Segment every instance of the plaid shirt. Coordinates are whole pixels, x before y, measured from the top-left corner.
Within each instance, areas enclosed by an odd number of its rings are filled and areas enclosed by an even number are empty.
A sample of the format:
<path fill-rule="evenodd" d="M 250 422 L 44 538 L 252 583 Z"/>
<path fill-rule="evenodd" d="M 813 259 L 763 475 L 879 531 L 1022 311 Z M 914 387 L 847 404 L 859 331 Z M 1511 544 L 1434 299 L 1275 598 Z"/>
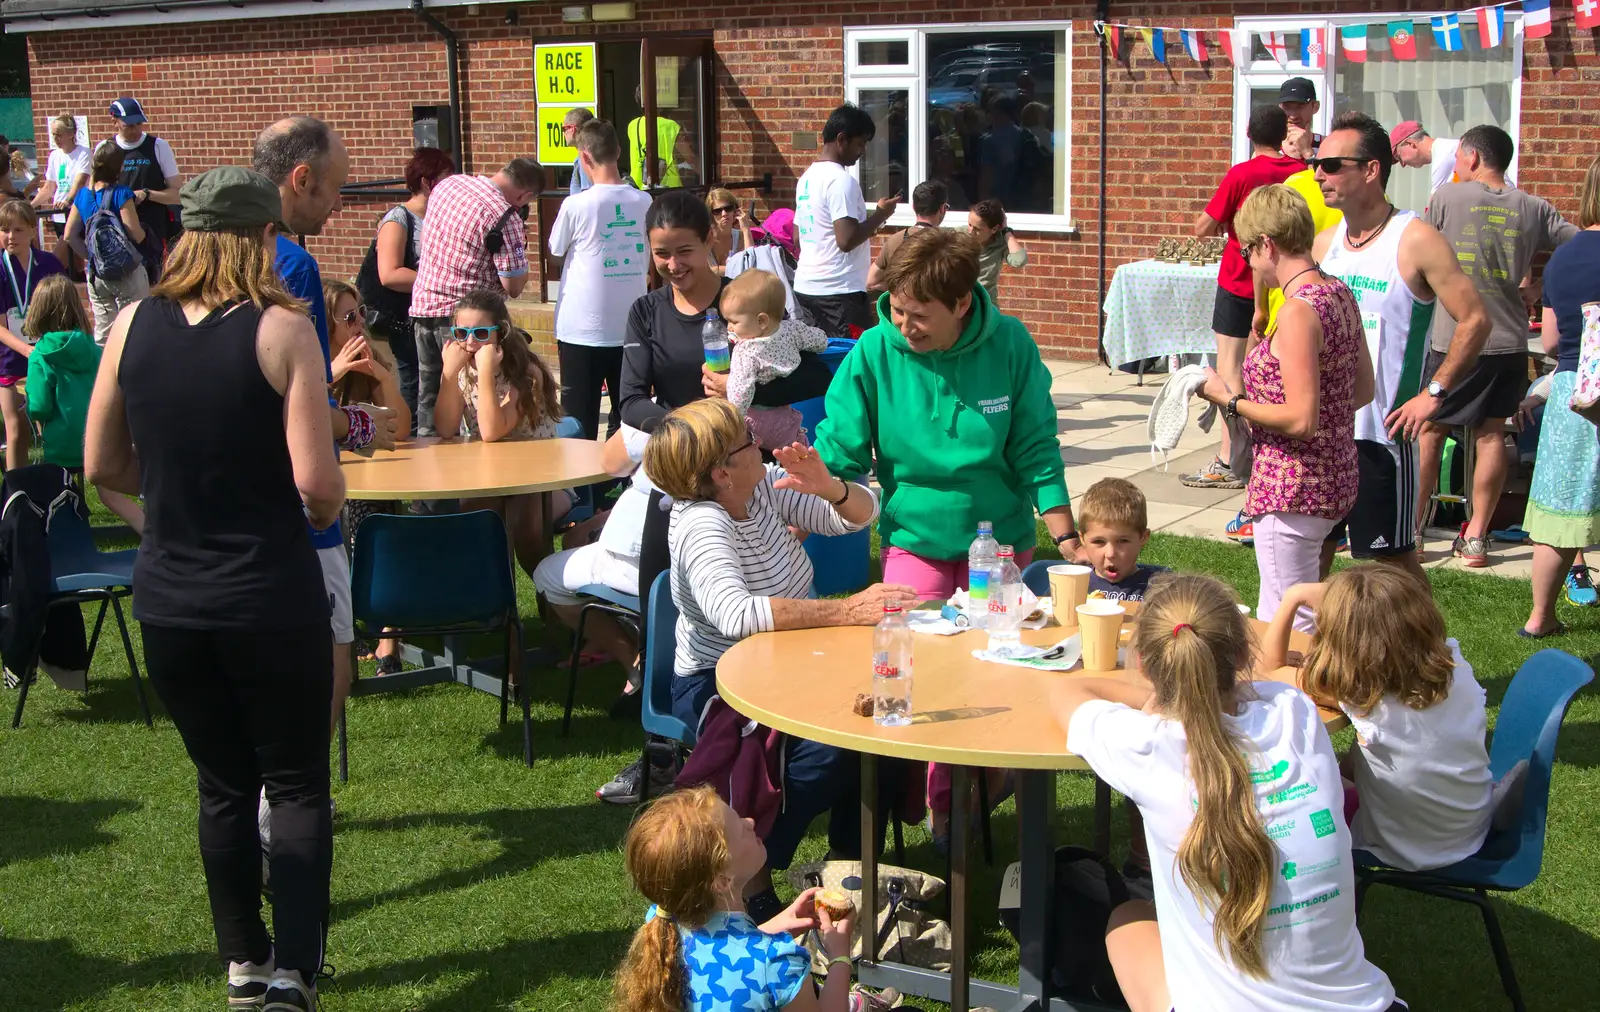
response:
<path fill-rule="evenodd" d="M 500 253 L 491 258 L 483 242 L 512 207 L 490 178 L 463 174 L 446 177 L 433 189 L 429 201 L 416 279 L 413 288 L 410 315 L 415 318 L 450 317 L 459 299 L 474 290 L 504 291 L 499 278 L 524 275 L 529 271 L 524 224 L 513 214 L 503 227 L 504 244 Z"/>

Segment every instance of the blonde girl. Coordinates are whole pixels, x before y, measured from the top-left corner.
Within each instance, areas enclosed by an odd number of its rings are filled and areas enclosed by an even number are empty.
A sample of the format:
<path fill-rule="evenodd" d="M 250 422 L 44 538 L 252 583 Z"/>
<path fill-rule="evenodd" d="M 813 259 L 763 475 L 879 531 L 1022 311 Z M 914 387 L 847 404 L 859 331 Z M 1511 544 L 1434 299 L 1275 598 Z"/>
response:
<path fill-rule="evenodd" d="M 1486 746 L 1486 696 L 1455 640 L 1446 638 L 1444 620 L 1430 594 L 1418 593 L 1414 578 L 1389 566 L 1366 564 L 1343 570 L 1323 584 L 1298 584 L 1289 591 L 1296 604 L 1316 611 L 1317 628 L 1299 675 L 1301 687 L 1314 698 L 1343 710 L 1357 729 L 1357 742 L 1346 763 L 1354 788 L 1347 811 L 1354 846 L 1397 868 L 1419 871 L 1451 865 L 1479 851 L 1490 829 L 1492 783 Z M 1263 647 L 1263 664 L 1279 665 L 1288 660 L 1285 610 L 1278 612 Z"/>
<path fill-rule="evenodd" d="M 333 393 L 339 404 L 370 403 L 393 410 L 396 421 L 396 439 L 404 439 L 410 435 L 412 418 L 401 392 L 395 358 L 387 342 L 370 334 L 365 326 L 364 311 L 358 291 L 353 285 L 338 279 L 326 278 L 323 282 L 324 303 L 327 308 Z"/>
<path fill-rule="evenodd" d="M 801 1012 L 848 1012 L 852 1009 L 850 943 L 853 914 L 837 921 L 812 901 L 817 889 L 805 890 L 780 914 L 760 926 L 746 913 L 741 898 L 744 884 L 763 868 L 767 855 L 750 819 L 739 818 L 708 786 L 669 793 L 646 809 L 627 834 L 624 846 L 626 867 L 636 889 L 652 903 L 614 979 L 612 1012 L 703 1012 L 723 1008 Z M 813 928 L 818 931 L 824 951 L 834 956 L 820 993 L 809 977 L 810 956 L 799 940 Z"/>
<path fill-rule="evenodd" d="M 554 438 L 561 415 L 555 379 L 532 348 L 528 335 L 512 323 L 502 294 L 481 290 L 466 294 L 455 308 L 451 338 L 442 350 L 443 371 L 435 411 L 436 430 L 448 439 L 464 431 L 465 438 L 488 442 Z M 503 513 L 520 563 L 531 574 L 546 553 L 548 527 L 571 510 L 572 499 L 569 493 L 554 494 L 553 516 L 545 517 L 539 493 L 476 500 L 474 504 Z"/>
<path fill-rule="evenodd" d="M 1116 677 L 1077 677 L 1062 681 L 1054 700 L 1070 751 L 1085 759 L 1101 778 L 1134 801 L 1142 815 L 1154 880 L 1155 904 L 1133 900 L 1112 912 L 1106 946 L 1120 986 L 1133 1012 L 1348 1009 L 1375 1012 L 1401 1008 L 1384 973 L 1366 961 L 1356 926 L 1349 835 L 1340 808 L 1341 782 L 1333 749 L 1314 702 L 1290 684 L 1250 681 L 1253 642 L 1232 591 L 1208 576 L 1179 574 L 1157 577 L 1137 618 L 1132 644 L 1143 673 Z"/>

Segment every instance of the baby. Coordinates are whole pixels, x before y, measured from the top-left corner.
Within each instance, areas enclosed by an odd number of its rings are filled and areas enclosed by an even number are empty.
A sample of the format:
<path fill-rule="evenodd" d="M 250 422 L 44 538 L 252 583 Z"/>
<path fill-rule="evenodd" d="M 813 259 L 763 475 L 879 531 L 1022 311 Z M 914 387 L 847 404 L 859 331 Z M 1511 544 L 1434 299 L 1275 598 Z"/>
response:
<path fill-rule="evenodd" d="M 794 407 L 756 408 L 752 406 L 756 385 L 790 375 L 800 364 L 802 351 L 820 353 L 827 349 L 827 337 L 821 330 L 784 318 L 786 289 L 778 275 L 762 270 L 745 270 L 726 286 L 721 296 L 721 311 L 727 322 L 732 350 L 726 398 L 749 417 L 760 447 L 765 451 L 790 445 L 801 438 L 801 415 Z"/>

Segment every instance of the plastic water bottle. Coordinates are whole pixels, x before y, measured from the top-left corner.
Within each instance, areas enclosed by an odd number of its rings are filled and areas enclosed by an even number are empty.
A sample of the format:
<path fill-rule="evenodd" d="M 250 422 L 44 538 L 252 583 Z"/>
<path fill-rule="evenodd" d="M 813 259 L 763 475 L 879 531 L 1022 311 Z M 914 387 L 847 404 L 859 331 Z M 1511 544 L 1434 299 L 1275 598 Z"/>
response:
<path fill-rule="evenodd" d="M 715 307 L 707 309 L 702 328 L 702 341 L 706 365 L 714 372 L 725 373 L 730 370 L 730 345 L 726 329 Z"/>
<path fill-rule="evenodd" d="M 911 630 L 899 605 L 887 604 L 884 609 L 884 616 L 875 628 L 873 644 L 873 715 L 875 723 L 881 726 L 903 726 L 911 723 L 911 711 L 913 668 L 913 647 Z"/>
<path fill-rule="evenodd" d="M 1020 643 L 1020 630 L 1024 616 L 1022 612 L 1022 583 L 1021 572 L 1015 564 L 1013 546 L 1000 545 L 997 561 L 989 576 L 988 615 L 988 649 L 1003 654 L 1011 653 Z"/>
<path fill-rule="evenodd" d="M 978 523 L 977 536 L 969 548 L 969 576 L 968 583 L 969 605 L 969 617 L 972 628 L 985 628 L 987 624 L 990 574 L 997 562 L 999 545 L 993 535 L 993 524 L 987 520 Z"/>

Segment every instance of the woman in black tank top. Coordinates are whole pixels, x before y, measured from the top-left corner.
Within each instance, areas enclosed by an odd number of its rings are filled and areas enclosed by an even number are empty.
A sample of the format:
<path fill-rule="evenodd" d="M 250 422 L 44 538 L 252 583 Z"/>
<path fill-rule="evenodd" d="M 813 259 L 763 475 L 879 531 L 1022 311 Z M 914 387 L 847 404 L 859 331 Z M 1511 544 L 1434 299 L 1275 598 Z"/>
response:
<path fill-rule="evenodd" d="M 134 615 L 141 623 L 149 675 L 198 769 L 201 851 L 221 957 L 229 963 L 228 997 L 235 1006 L 259 999 L 273 1012 L 313 1012 L 315 978 L 322 965 L 332 854 L 328 756 L 332 675 L 328 598 L 305 520 L 322 529 L 337 520 L 345 486 L 334 456 L 322 354 L 306 309 L 283 290 L 267 253 L 268 225 L 280 217 L 278 190 L 265 177 L 242 168 L 223 168 L 200 175 L 181 190 L 187 230 L 171 254 L 164 279 L 147 298 L 123 310 L 110 333 L 90 408 L 84 461 L 91 480 L 146 499 L 147 519 L 134 572 Z M 271 867 L 275 931 L 270 936 L 258 912 L 263 881 L 257 820 L 263 786 L 272 817 Z"/>

